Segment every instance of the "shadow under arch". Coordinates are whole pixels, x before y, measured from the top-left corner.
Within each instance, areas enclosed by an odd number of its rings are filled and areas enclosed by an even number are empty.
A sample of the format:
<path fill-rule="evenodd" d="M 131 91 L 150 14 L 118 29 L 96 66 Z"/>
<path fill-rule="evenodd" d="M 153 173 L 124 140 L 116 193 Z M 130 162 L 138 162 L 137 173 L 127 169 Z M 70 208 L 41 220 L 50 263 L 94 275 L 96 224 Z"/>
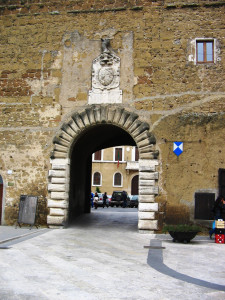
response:
<path fill-rule="evenodd" d="M 91 157 L 92 153 L 98 150 L 110 147 L 122 145 L 137 145 L 140 155 L 140 161 L 144 161 L 139 169 L 139 175 L 142 167 L 144 172 L 152 172 L 151 176 L 143 179 L 157 179 L 157 175 L 154 168 L 157 164 L 157 159 L 158 153 L 155 149 L 155 138 L 149 131 L 149 124 L 140 121 L 137 114 L 130 112 L 119 106 L 107 105 L 92 105 L 87 107 L 84 111 L 80 113 L 76 112 L 71 114 L 70 118 L 63 124 L 53 140 L 54 146 L 51 157 L 52 170 L 49 171 L 49 186 L 50 198 L 48 202 L 48 206 L 50 210 L 48 217 L 48 224 L 51 225 L 61 226 L 67 224 L 74 216 L 91 211 L 89 203 L 91 183 Z M 144 190 L 143 195 L 143 199 L 150 199 L 150 202 L 154 202 L 154 195 L 157 194 L 157 187 L 150 190 Z"/>
<path fill-rule="evenodd" d="M 129 145 L 133 146 L 137 144 L 136 143 L 129 134 L 122 129 L 112 124 L 103 123 L 105 124 L 98 124 L 92 127 L 86 129 L 82 135 L 76 140 L 72 148 L 70 159 L 70 177 L 69 200 L 69 217 L 68 219 L 69 223 L 73 223 L 74 217 L 81 214 L 90 212 L 90 201 L 91 183 L 91 179 L 92 153 L 105 148 L 121 145 Z"/>

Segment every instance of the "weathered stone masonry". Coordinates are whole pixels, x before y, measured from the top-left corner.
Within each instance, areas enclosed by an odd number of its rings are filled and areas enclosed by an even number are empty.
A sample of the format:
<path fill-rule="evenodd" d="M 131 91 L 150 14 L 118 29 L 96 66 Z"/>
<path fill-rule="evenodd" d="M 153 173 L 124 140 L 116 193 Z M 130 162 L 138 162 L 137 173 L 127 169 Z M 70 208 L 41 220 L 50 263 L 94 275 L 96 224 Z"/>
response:
<path fill-rule="evenodd" d="M 120 120 L 118 127 L 134 139 L 141 151 L 146 147 L 147 152 L 142 152 L 139 174 L 141 203 L 139 213 L 139 229 L 156 230 L 158 219 L 160 228 L 163 221 L 173 223 L 194 220 L 195 193 L 207 191 L 218 195 L 218 168 L 225 168 L 225 152 L 224 148 L 225 124 L 224 57 L 224 17 L 225 1 L 171 0 L 159 1 L 136 0 L 130 1 L 80 1 L 75 0 L 57 1 L 16 1 L 0 1 L 0 28 L 1 32 L 0 63 L 0 174 L 3 180 L 2 224 L 14 224 L 17 218 L 19 198 L 21 194 L 31 194 L 39 196 L 39 220 L 41 224 L 47 224 L 47 215 L 49 224 L 58 224 L 67 219 L 71 159 L 70 152 L 82 133 L 104 119 L 105 124 L 117 125 Z M 121 103 L 110 106 L 99 104 L 99 114 L 95 115 L 93 108 L 88 102 L 88 94 L 92 87 L 91 76 L 92 61 L 101 53 L 101 38 L 110 38 L 112 50 L 120 59 L 120 89 L 123 93 Z M 215 40 L 215 62 L 208 64 L 196 64 L 196 42 L 198 38 Z M 124 110 L 121 116 L 137 115 L 136 122 L 147 123 L 150 128 L 134 137 L 130 128 L 118 118 L 114 119 L 102 113 L 103 106 L 109 112 Z M 184 153 L 177 158 L 173 152 L 173 141 L 184 141 Z M 148 133 L 155 138 L 155 143 L 145 144 L 143 136 Z M 158 156 L 147 157 L 153 151 L 158 151 Z"/>

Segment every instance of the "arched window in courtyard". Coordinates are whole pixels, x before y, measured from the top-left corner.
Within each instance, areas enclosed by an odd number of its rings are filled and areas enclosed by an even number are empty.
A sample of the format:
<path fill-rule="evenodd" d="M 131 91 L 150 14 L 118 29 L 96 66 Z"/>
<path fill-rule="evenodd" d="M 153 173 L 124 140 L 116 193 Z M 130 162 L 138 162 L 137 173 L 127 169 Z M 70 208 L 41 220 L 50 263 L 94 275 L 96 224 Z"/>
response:
<path fill-rule="evenodd" d="M 122 175 L 119 173 L 115 173 L 114 176 L 113 186 L 120 186 L 121 188 L 122 184 Z"/>
<path fill-rule="evenodd" d="M 93 176 L 93 185 L 96 186 L 100 186 L 101 184 L 101 174 L 99 172 L 95 172 Z"/>

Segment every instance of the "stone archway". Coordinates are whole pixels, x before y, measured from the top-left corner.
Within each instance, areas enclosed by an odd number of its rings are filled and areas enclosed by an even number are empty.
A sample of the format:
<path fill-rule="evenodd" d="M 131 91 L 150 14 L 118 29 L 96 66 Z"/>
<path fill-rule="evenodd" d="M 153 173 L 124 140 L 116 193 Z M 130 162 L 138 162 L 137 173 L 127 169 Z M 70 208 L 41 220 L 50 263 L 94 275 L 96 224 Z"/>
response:
<path fill-rule="evenodd" d="M 157 187 L 158 173 L 156 170 L 158 153 L 155 149 L 155 138 L 149 131 L 149 124 L 140 121 L 138 115 L 128 111 L 121 107 L 110 105 L 92 105 L 87 108 L 81 113 L 75 113 L 64 123 L 53 141 L 54 145 L 54 150 L 52 151 L 50 163 L 53 166 L 49 172 L 49 181 L 48 188 L 50 197 L 48 201 L 49 214 L 47 218 L 47 222 L 50 227 L 58 227 L 63 226 L 68 222 L 69 199 L 70 169 L 70 160 L 72 150 L 80 136 L 84 135 L 85 131 L 102 124 L 110 124 L 120 128 L 128 134 L 135 142 L 139 150 L 139 202 L 138 225 L 139 230 L 145 232 L 154 232 L 157 228 L 157 221 L 154 213 L 158 211 L 158 205 L 155 201 L 155 195 L 158 194 L 158 185 Z"/>

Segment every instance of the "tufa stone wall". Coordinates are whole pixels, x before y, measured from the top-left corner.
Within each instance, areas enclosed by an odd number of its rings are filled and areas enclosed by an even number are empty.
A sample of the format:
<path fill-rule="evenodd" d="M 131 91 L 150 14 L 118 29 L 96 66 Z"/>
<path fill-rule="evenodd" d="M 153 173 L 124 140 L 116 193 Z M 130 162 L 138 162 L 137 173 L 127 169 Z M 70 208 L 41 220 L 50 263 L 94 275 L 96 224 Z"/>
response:
<path fill-rule="evenodd" d="M 225 1 L 149 1 L 145 0 L 129 1 L 110 0 L 100 1 L 26 1 L 0 1 L 0 22 L 1 36 L 0 59 L 0 138 L 0 173 L 4 182 L 3 206 L 4 210 L 3 223 L 13 224 L 17 218 L 19 198 L 21 194 L 34 194 L 40 197 L 40 216 L 42 225 L 46 223 L 47 210 L 46 203 L 48 196 L 47 188 L 50 153 L 53 148 L 52 141 L 59 128 L 68 118 L 72 112 L 83 111 L 87 106 L 88 92 L 91 88 L 91 64 L 101 51 L 100 39 L 105 37 L 110 38 L 112 48 L 121 60 L 121 70 L 120 87 L 123 91 L 123 107 L 138 114 L 139 118 L 150 125 L 150 130 L 156 138 L 156 147 L 159 151 L 159 194 L 156 201 L 160 204 L 159 218 L 176 223 L 182 214 L 187 221 L 194 218 L 194 192 L 206 190 L 218 192 L 218 169 L 225 166 L 224 138 L 225 134 L 224 53 L 224 15 Z M 188 58 L 193 54 L 192 43 L 195 38 L 215 38 L 217 58 L 215 64 L 197 65 Z M 173 154 L 173 141 L 184 141 L 184 153 L 178 158 Z M 8 170 L 14 171 L 9 175 Z"/>

